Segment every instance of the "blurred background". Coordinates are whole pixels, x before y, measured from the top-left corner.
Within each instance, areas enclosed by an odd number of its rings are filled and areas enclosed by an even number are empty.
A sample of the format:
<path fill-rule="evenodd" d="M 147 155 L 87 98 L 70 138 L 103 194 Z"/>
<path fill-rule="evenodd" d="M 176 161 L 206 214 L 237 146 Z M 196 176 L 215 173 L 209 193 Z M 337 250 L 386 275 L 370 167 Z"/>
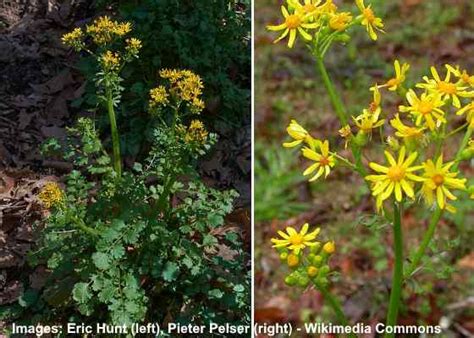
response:
<path fill-rule="evenodd" d="M 322 240 L 335 239 L 337 250 L 331 261 L 334 272 L 330 289 L 341 299 L 346 313 L 352 322 L 376 323 L 384 320 L 389 294 L 393 256 L 390 225 L 373 214 L 373 201 L 360 177 L 341 167 L 336 168 L 327 179 L 310 183 L 301 175 L 306 164 L 299 159 L 298 150 L 286 150 L 280 145 L 288 139 L 286 128 L 291 119 L 296 119 L 316 137 L 329 139 L 333 149 L 344 149 L 344 142 L 338 135 L 339 124 L 310 54 L 300 39 L 293 50 L 287 49 L 285 41 L 275 45 L 271 42 L 279 35 L 265 30 L 266 25 L 281 22 L 280 0 L 255 0 L 255 7 L 255 212 L 255 315 L 258 322 L 291 322 L 295 324 L 311 321 L 332 321 L 333 314 L 318 292 L 311 288 L 305 290 L 287 287 L 283 281 L 286 272 L 270 242 L 271 237 L 287 226 L 299 227 L 305 222 L 322 227 Z M 444 63 L 458 64 L 472 73 L 474 68 L 474 0 L 371 0 L 375 13 L 384 19 L 386 34 L 380 34 L 377 43 L 370 41 L 363 27 L 352 29 L 352 40 L 345 46 L 333 46 L 326 58 L 327 67 L 351 114 L 358 114 L 371 101 L 372 95 L 368 89 L 376 82 L 381 83 L 392 76 L 394 59 L 411 63 L 408 84 L 420 81 L 422 75 L 428 74 L 430 65 L 435 65 L 444 72 Z M 403 302 L 399 324 L 443 324 L 448 328 L 445 337 L 472 337 L 474 333 L 474 254 L 472 250 L 474 227 L 473 202 L 464 197 L 456 202 L 457 214 L 445 216 L 438 226 L 422 270 L 405 285 Z M 405 236 L 405 255 L 417 248 L 427 225 L 428 210 L 407 210 L 402 221 Z M 400 103 L 392 96 L 384 100 L 385 110 L 392 115 Z M 338 6 L 356 13 L 354 1 L 335 1 Z M 472 185 L 473 167 L 465 163 L 461 169 Z"/>

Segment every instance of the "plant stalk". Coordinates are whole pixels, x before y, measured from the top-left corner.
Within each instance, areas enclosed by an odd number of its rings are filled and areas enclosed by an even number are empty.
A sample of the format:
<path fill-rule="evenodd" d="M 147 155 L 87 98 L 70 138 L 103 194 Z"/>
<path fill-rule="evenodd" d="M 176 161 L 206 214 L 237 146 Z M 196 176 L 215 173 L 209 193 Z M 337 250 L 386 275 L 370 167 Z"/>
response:
<path fill-rule="evenodd" d="M 427 248 L 430 242 L 434 235 L 436 227 L 443 214 L 443 210 L 437 207 L 431 219 L 427 230 L 424 235 L 421 243 L 410 264 L 406 270 L 404 274 L 404 278 L 409 278 L 418 267 L 419 263 L 421 259 L 424 255 Z"/>
<path fill-rule="evenodd" d="M 318 283 L 314 283 L 319 291 L 323 294 L 325 301 L 327 301 L 335 313 L 338 320 L 341 325 L 348 326 L 349 322 L 344 313 L 339 302 L 331 293 L 326 287 Z M 351 333 L 347 335 L 352 338 L 356 338 L 356 335 Z"/>
<path fill-rule="evenodd" d="M 392 326 L 396 325 L 401 297 L 402 284 L 403 280 L 403 240 L 401 224 L 401 206 L 395 200 L 394 205 L 394 221 L 393 219 L 394 237 L 395 265 L 393 272 L 391 292 L 390 296 L 388 313 L 387 315 L 386 326 Z M 395 334 L 386 334 L 385 337 L 395 337 Z"/>
<path fill-rule="evenodd" d="M 117 125 L 116 120 L 115 112 L 113 102 L 112 92 L 111 88 L 106 88 L 106 92 L 107 106 L 110 124 L 111 130 L 113 149 L 113 166 L 116 173 L 118 177 L 121 177 L 122 172 L 122 168 L 120 148 L 120 142 Z"/>

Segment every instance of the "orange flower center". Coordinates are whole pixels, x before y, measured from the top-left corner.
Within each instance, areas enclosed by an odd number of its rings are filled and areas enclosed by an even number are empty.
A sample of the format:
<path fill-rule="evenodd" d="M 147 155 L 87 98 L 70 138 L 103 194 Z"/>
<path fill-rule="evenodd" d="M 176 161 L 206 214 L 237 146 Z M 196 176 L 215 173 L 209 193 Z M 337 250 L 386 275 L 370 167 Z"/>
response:
<path fill-rule="evenodd" d="M 434 107 L 433 106 L 432 102 L 428 101 L 421 101 L 419 104 L 419 108 L 418 106 L 419 111 L 422 115 L 426 115 L 431 113 Z"/>
<path fill-rule="evenodd" d="M 326 166 L 330 164 L 328 163 L 330 163 L 328 158 L 326 157 L 322 157 L 319 162 L 320 162 L 321 167 L 322 166 Z"/>
<path fill-rule="evenodd" d="M 471 80 L 469 75 L 465 70 L 461 75 L 461 77 L 462 81 L 466 83 L 470 83 Z"/>
<path fill-rule="evenodd" d="M 365 8 L 363 11 L 363 15 L 365 18 L 369 23 L 373 23 L 375 20 L 375 16 L 373 10 L 370 8 Z"/>
<path fill-rule="evenodd" d="M 388 178 L 392 181 L 397 182 L 401 181 L 405 176 L 405 170 L 401 167 L 397 165 L 390 168 L 387 174 Z"/>
<path fill-rule="evenodd" d="M 299 260 L 298 256 L 294 255 L 295 254 L 290 254 L 287 259 L 287 263 L 289 267 L 295 267 L 299 264 Z"/>
<path fill-rule="evenodd" d="M 289 242 L 293 245 L 299 245 L 303 243 L 304 239 L 304 238 L 301 234 L 298 234 L 294 235 L 289 238 Z"/>
<path fill-rule="evenodd" d="M 289 16 L 288 16 L 285 21 L 286 25 L 289 29 L 294 29 L 298 28 L 301 24 L 301 19 L 298 15 L 294 14 Z"/>
<path fill-rule="evenodd" d="M 457 90 L 456 85 L 448 82 L 442 81 L 438 83 L 438 87 L 439 91 L 445 94 L 456 94 Z"/>
<path fill-rule="evenodd" d="M 442 175 L 438 174 L 437 174 L 432 177 L 432 180 L 436 186 L 438 186 L 442 185 L 444 181 L 444 177 Z"/>

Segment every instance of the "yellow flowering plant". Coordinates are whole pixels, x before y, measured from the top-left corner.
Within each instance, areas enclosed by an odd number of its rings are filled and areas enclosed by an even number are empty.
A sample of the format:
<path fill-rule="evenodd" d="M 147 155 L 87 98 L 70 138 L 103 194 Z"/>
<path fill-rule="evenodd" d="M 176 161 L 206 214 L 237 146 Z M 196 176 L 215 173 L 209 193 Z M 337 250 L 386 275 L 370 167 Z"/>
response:
<path fill-rule="evenodd" d="M 451 201 L 472 193 L 473 188 L 466 187 L 467 180 L 460 171 L 461 162 L 473 159 L 472 137 L 474 113 L 472 77 L 467 71 L 456 65 L 445 65 L 441 68 L 434 66 L 430 68 L 430 76 L 425 76 L 412 86 L 407 86 L 410 64 L 394 59 L 393 76 L 371 87 L 373 99 L 360 113 L 349 111 L 345 106 L 324 65 L 324 57 L 333 42 L 349 40 L 350 29 L 356 25 L 364 25 L 372 40 L 377 40 L 378 32 L 383 32 L 383 22 L 376 15 L 370 5 L 361 0 L 356 0 L 355 5 L 361 11 L 359 15 L 340 12 L 333 5 L 330 12 L 321 1 L 311 2 L 314 8 L 304 13 L 294 1 L 288 1 L 286 19 L 301 24 L 297 28 L 313 56 L 336 115 L 340 123 L 339 136 L 344 139 L 344 148 L 350 148 L 350 156 L 346 152 L 337 150 L 338 143 L 312 137 L 309 130 L 292 119 L 287 129 L 291 140 L 282 144 L 286 148 L 301 147 L 301 157 L 314 162 L 301 174 L 310 176 L 310 181 L 330 179 L 331 172 L 342 166 L 349 168 L 362 177 L 372 195 L 376 211 L 391 223 L 393 228 L 395 261 L 386 322 L 387 326 L 396 325 L 403 283 L 416 272 L 433 237 L 437 226 L 445 211 L 452 213 L 457 212 Z M 295 272 L 286 278 L 287 285 L 307 286 L 311 280 L 308 269 L 313 261 L 301 253 L 316 246 L 307 235 L 305 226 L 300 233 L 292 229 L 278 233 L 282 239 L 271 239 L 282 261 Z M 406 265 L 403 249 L 402 217 L 404 208 L 409 207 L 414 208 L 424 208 L 432 211 L 428 227 L 419 246 Z M 324 294 L 342 323 L 348 322 L 338 303 L 320 283 L 312 283 Z M 385 106 L 385 101 L 402 101 L 398 107 Z M 288 20 L 285 25 L 276 26 L 281 30 L 288 27 Z M 385 156 L 385 162 L 380 161 L 381 155 Z M 459 125 L 460 117 L 466 121 Z M 464 131 L 464 137 L 457 136 Z M 269 30 L 277 30 L 270 25 Z"/>

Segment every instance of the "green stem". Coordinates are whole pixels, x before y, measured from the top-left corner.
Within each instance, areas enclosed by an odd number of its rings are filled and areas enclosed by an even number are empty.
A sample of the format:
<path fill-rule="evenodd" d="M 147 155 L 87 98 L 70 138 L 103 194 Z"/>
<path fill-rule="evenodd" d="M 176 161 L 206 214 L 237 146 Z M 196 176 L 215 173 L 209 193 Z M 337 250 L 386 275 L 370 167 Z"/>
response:
<path fill-rule="evenodd" d="M 347 124 L 347 118 L 345 109 L 343 103 L 340 98 L 336 91 L 334 84 L 330 78 L 325 66 L 322 57 L 316 56 L 317 67 L 322 78 L 323 82 L 330 97 L 331 102 L 340 121 L 343 126 Z"/>
<path fill-rule="evenodd" d="M 409 266 L 405 271 L 404 278 L 409 278 L 418 267 L 419 263 L 421 259 L 424 255 L 427 248 L 430 242 L 434 235 L 436 227 L 443 214 L 443 210 L 438 207 L 435 212 L 432 216 L 427 230 L 423 237 L 422 241 L 417 251 L 413 257 Z"/>
<path fill-rule="evenodd" d="M 455 162 L 456 162 L 453 167 L 452 171 L 457 171 L 460 161 L 461 161 L 462 153 L 467 146 L 472 136 L 473 130 L 473 129 L 468 127 L 465 134 L 455 158 Z"/>
<path fill-rule="evenodd" d="M 403 278 L 403 241 L 401 223 L 401 205 L 394 201 L 394 221 L 393 219 L 394 237 L 395 265 L 393 271 L 392 284 L 386 326 L 392 326 L 396 325 L 401 297 L 402 284 Z M 395 337 L 394 334 L 386 334 L 385 337 Z"/>
<path fill-rule="evenodd" d="M 348 326 L 349 322 L 346 317 L 344 313 L 338 300 L 332 295 L 328 289 L 322 285 L 318 283 L 314 283 L 319 291 L 323 294 L 324 298 L 332 308 L 335 313 L 338 320 L 341 325 Z M 356 334 L 349 334 L 349 338 L 350 337 L 356 338 Z"/>
<path fill-rule="evenodd" d="M 120 141 L 118 131 L 113 103 L 112 88 L 106 88 L 106 92 L 107 106 L 109 118 L 111 129 L 112 140 L 113 146 L 113 166 L 116 173 L 118 177 L 121 177 L 122 169 L 121 157 L 120 150 Z"/>
<path fill-rule="evenodd" d="M 448 138 L 456 134 L 462 130 L 470 124 L 466 123 L 456 129 L 452 131 L 445 136 L 445 138 Z"/>

